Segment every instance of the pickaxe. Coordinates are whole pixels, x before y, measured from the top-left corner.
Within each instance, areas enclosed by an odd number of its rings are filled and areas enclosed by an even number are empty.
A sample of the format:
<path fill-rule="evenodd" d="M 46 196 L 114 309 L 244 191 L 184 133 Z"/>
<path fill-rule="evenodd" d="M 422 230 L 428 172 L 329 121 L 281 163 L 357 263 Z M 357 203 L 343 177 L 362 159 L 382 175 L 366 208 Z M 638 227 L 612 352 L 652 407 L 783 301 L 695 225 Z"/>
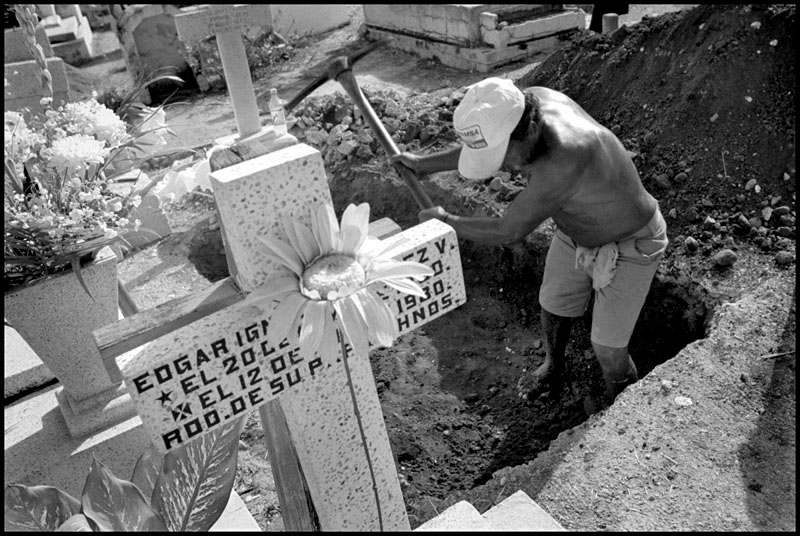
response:
<path fill-rule="evenodd" d="M 370 126 L 384 150 L 391 157 L 398 155 L 400 151 L 360 89 L 352 69 L 353 64 L 368 53 L 385 44 L 388 40 L 384 39 L 371 44 L 349 56 L 341 56 L 334 59 L 325 72 L 305 88 L 286 105 L 286 111 L 290 112 L 296 105 L 320 86 L 329 80 L 334 80 L 340 83 L 346 92 L 359 108 L 366 122 Z M 393 162 L 394 167 L 409 188 L 420 208 L 430 208 L 434 206 L 428 195 L 422 188 L 414 172 L 401 164 Z"/>

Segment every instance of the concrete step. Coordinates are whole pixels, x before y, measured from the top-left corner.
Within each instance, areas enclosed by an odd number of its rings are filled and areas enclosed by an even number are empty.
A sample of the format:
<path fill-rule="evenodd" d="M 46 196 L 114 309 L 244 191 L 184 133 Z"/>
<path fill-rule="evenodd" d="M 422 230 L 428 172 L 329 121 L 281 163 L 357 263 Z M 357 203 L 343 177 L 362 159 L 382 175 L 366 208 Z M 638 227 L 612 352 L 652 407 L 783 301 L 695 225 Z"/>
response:
<path fill-rule="evenodd" d="M 566 531 L 563 527 L 524 492 L 519 490 L 483 514 L 484 518 L 489 522 L 492 531 Z"/>
<path fill-rule="evenodd" d="M 563 527 L 524 492 L 520 490 L 505 499 L 482 515 L 467 501 L 462 501 L 452 506 L 434 518 L 416 528 L 415 531 L 531 531 L 535 532 L 544 531 L 566 531 Z"/>
<path fill-rule="evenodd" d="M 414 531 L 486 531 L 491 530 L 489 523 L 471 504 L 466 501 L 461 501 L 448 508 L 436 517 L 417 527 Z"/>

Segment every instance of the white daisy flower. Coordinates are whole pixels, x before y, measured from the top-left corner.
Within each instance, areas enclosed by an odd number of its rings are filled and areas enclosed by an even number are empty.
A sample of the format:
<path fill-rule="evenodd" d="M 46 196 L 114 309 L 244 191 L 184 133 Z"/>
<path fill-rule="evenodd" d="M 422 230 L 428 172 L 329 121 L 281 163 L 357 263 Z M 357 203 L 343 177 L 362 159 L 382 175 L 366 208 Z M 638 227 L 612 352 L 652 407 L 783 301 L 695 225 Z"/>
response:
<path fill-rule="evenodd" d="M 323 203 L 312 213 L 312 229 L 291 218 L 284 218 L 282 222 L 288 242 L 264 237 L 258 238 L 266 247 L 267 255 L 286 270 L 270 283 L 251 292 L 246 300 L 256 305 L 274 300 L 280 301 L 269 318 L 269 330 L 273 341 L 279 342 L 299 329 L 299 341 L 302 354 L 310 356 L 317 350 L 324 359 L 335 359 L 340 343 L 336 335 L 337 327 L 358 353 L 366 353 L 370 342 L 382 346 L 391 346 L 398 335 L 395 318 L 390 308 L 371 285 L 379 281 L 402 292 L 425 297 L 425 293 L 413 279 L 420 280 L 433 274 L 432 269 L 420 263 L 393 260 L 399 241 L 384 242 L 368 235 L 369 207 L 366 203 L 348 206 L 343 214 L 340 228 L 331 205 Z"/>

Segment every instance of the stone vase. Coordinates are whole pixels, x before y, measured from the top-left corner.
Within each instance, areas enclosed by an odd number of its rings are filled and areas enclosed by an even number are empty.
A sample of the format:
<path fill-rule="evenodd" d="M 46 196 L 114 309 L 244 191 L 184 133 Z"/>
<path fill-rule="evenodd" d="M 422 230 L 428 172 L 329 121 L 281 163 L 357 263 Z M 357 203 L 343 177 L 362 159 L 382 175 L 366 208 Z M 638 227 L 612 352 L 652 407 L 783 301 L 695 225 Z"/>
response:
<path fill-rule="evenodd" d="M 72 435 L 83 435 L 133 414 L 133 407 L 119 382 L 113 382 L 103 363 L 92 336 L 93 330 L 119 320 L 118 297 L 117 257 L 109 247 L 102 249 L 91 263 L 81 267 L 81 275 L 91 293 L 87 293 L 71 269 L 41 280 L 32 285 L 18 288 L 4 294 L 4 317 L 13 326 L 62 385 L 57 397 Z"/>

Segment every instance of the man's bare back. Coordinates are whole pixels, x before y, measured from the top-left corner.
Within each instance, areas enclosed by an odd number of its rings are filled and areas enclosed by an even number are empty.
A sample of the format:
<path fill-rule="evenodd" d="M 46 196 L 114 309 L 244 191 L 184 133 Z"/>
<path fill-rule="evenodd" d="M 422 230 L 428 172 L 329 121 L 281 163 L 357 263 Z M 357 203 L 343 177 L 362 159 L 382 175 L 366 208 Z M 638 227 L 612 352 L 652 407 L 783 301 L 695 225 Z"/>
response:
<path fill-rule="evenodd" d="M 561 230 L 581 246 L 595 247 L 629 236 L 643 226 L 654 215 L 658 203 L 643 187 L 637 171 L 630 157 L 616 136 L 589 116 L 581 107 L 566 95 L 543 87 L 533 87 L 525 89 L 539 98 L 544 129 L 533 162 L 521 169 L 528 181 L 527 195 L 519 194 L 509 211 L 524 210 L 530 205 L 526 201 L 533 197 L 551 197 L 548 191 L 555 192 L 558 203 L 549 214 Z M 534 209 L 540 204 L 533 202 Z"/>

